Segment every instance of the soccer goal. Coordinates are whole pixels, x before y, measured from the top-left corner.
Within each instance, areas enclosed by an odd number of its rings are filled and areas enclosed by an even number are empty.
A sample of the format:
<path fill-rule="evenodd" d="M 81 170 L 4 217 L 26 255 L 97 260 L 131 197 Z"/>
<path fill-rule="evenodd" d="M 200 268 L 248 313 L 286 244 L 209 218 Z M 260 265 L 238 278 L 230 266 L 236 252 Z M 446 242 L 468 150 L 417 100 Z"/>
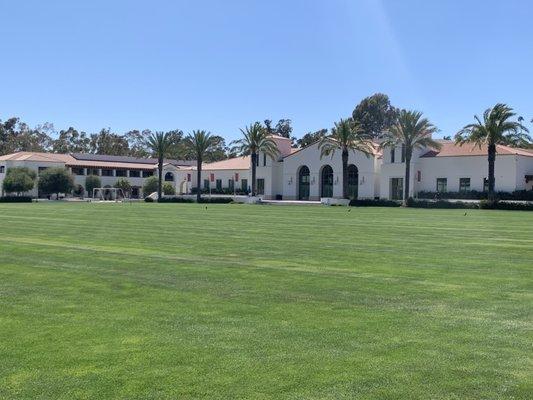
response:
<path fill-rule="evenodd" d="M 121 201 L 129 199 L 121 188 L 109 188 L 103 187 L 105 188 L 93 188 L 92 198 L 93 200 L 108 201 Z"/>

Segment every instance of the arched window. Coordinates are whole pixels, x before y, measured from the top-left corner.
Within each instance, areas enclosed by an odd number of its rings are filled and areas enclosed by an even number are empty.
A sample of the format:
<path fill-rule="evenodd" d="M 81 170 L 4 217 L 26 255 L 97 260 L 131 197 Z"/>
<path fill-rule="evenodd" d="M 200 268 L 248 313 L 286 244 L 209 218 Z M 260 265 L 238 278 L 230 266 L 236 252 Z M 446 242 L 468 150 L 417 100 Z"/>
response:
<path fill-rule="evenodd" d="M 327 165 L 326 165 L 322 168 L 321 175 L 321 197 L 333 197 L 333 170 L 331 166 Z"/>
<path fill-rule="evenodd" d="M 170 182 L 174 181 L 174 176 L 172 172 L 167 172 L 165 175 L 164 179 L 166 182 Z"/>
<path fill-rule="evenodd" d="M 347 174 L 348 180 L 347 185 L 348 185 L 347 189 L 349 198 L 353 198 L 356 199 L 358 195 L 358 169 L 355 165 L 351 164 L 348 167 Z"/>
<path fill-rule="evenodd" d="M 310 188 L 310 172 L 308 167 L 304 165 L 304 166 L 300 167 L 298 175 L 298 200 L 309 200 Z"/>

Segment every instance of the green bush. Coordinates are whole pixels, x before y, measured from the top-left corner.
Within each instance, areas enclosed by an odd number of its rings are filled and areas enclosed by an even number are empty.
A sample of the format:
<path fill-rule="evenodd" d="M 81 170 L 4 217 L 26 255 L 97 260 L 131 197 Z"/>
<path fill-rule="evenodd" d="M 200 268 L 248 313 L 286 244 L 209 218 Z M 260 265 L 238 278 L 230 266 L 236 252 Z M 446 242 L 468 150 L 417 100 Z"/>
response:
<path fill-rule="evenodd" d="M 146 179 L 143 186 L 143 192 L 144 196 L 147 196 L 154 192 L 157 192 L 158 188 L 158 178 L 154 176 L 153 176 Z"/>
<path fill-rule="evenodd" d="M 122 189 L 123 192 L 125 196 L 129 196 L 129 194 L 131 191 L 131 185 L 129 181 L 125 178 L 118 178 L 114 185 L 115 188 Z"/>
<path fill-rule="evenodd" d="M 85 190 L 83 186 L 79 184 L 76 184 L 73 190 L 73 194 L 78 197 L 82 197 L 85 191 Z"/>
<path fill-rule="evenodd" d="M 419 199 L 464 199 L 479 200 L 488 198 L 488 193 L 484 191 L 480 191 L 470 190 L 472 191 L 460 192 L 441 192 L 421 191 L 416 194 Z M 518 200 L 533 201 L 533 190 L 518 190 L 511 192 L 506 192 L 500 191 L 495 193 L 495 197 L 500 200 Z"/>
<path fill-rule="evenodd" d="M 93 195 L 93 189 L 102 187 L 101 180 L 99 176 L 95 175 L 90 175 L 86 177 L 85 184 L 85 188 L 88 194 L 88 196 L 92 197 Z"/>
<path fill-rule="evenodd" d="M 66 194 L 71 192 L 74 187 L 74 183 L 73 178 L 69 171 L 63 167 L 53 167 L 45 170 L 41 173 L 39 178 L 38 185 L 40 193 L 47 195 L 54 194 L 59 195 L 60 192 Z"/>
<path fill-rule="evenodd" d="M 32 201 L 32 197 L 28 196 L 3 196 L 5 197 L 0 197 L 0 203 L 31 203 Z"/>
<path fill-rule="evenodd" d="M 33 189 L 35 185 L 36 175 L 35 171 L 31 170 L 26 167 L 13 167 L 7 169 L 6 175 L 3 181 L 3 189 L 5 193 L 16 193 L 18 196 L 22 193 L 27 192 Z"/>
<path fill-rule="evenodd" d="M 159 203 L 194 203 L 197 201 L 191 198 L 175 197 L 165 198 L 160 199 Z M 216 204 L 227 204 L 233 202 L 233 198 L 219 198 L 213 197 L 215 198 L 203 198 L 199 203 Z M 153 198 L 146 197 L 144 202 L 154 202 Z"/>
<path fill-rule="evenodd" d="M 392 200 L 380 199 L 352 199 L 349 204 L 350 206 L 359 207 L 400 207 L 402 202 Z"/>
<path fill-rule="evenodd" d="M 162 189 L 164 195 L 175 195 L 176 193 L 174 186 L 171 183 L 167 182 L 163 184 Z"/>
<path fill-rule="evenodd" d="M 416 200 L 409 198 L 407 202 L 407 207 L 418 208 L 445 209 L 475 209 L 480 208 L 478 204 L 474 202 L 469 203 L 465 202 L 452 202 L 444 200 L 431 201 L 421 200 Z"/>

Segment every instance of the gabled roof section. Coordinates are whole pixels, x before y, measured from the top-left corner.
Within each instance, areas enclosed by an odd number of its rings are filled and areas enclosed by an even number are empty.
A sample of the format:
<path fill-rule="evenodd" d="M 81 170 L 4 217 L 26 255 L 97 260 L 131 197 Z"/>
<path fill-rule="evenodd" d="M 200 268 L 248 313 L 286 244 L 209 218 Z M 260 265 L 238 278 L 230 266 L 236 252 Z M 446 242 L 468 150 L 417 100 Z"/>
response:
<path fill-rule="evenodd" d="M 245 156 L 241 157 L 237 157 L 229 159 L 211 163 L 205 163 L 202 169 L 205 170 L 249 170 L 251 163 L 251 156 Z"/>
<path fill-rule="evenodd" d="M 158 162 L 157 158 L 140 158 L 125 156 L 102 155 L 96 154 L 74 153 L 71 155 L 77 160 L 90 161 L 113 162 L 124 163 L 147 164 L 157 164 Z M 165 159 L 164 162 L 170 164 L 178 166 L 191 166 L 197 163 L 193 160 L 183 160 Z"/>
<path fill-rule="evenodd" d="M 480 147 L 472 143 L 466 143 L 461 146 L 452 141 L 442 140 L 437 140 L 442 146 L 441 150 L 433 149 L 422 155 L 421 158 L 444 157 L 473 156 L 486 156 L 488 151 L 488 146 L 484 145 Z M 497 155 L 517 155 L 533 157 L 533 149 L 514 148 L 509 146 L 501 145 L 496 146 Z"/>
<path fill-rule="evenodd" d="M 291 153 L 283 157 L 283 158 L 287 158 L 308 148 L 320 142 L 320 140 L 318 140 L 306 146 L 299 148 L 293 148 L 291 149 Z M 382 156 L 382 152 L 379 148 L 379 143 L 374 141 L 372 143 L 373 151 L 373 155 L 378 157 Z M 330 138 L 329 139 L 333 141 L 335 140 L 331 138 Z"/>
<path fill-rule="evenodd" d="M 45 153 L 41 152 L 28 152 L 22 151 L 14 153 L 5 155 L 0 157 L 0 161 L 24 161 L 45 162 L 66 163 L 74 159 L 68 154 Z"/>

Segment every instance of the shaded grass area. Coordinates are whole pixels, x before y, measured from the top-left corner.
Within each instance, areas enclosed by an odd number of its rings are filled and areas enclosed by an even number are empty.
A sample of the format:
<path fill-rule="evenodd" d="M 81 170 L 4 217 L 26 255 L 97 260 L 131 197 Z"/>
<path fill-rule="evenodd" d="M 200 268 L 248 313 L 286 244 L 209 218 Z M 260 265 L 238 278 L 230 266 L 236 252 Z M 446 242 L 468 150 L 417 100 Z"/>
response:
<path fill-rule="evenodd" d="M 308 399 L 370 398 L 375 399 L 462 399 L 531 398 L 533 369 L 533 215 L 524 212 L 469 210 L 439 210 L 375 208 L 347 208 L 227 205 L 168 204 L 39 204 L 0 204 L 0 398 L 55 399 L 90 398 L 155 399 L 175 398 Z"/>

